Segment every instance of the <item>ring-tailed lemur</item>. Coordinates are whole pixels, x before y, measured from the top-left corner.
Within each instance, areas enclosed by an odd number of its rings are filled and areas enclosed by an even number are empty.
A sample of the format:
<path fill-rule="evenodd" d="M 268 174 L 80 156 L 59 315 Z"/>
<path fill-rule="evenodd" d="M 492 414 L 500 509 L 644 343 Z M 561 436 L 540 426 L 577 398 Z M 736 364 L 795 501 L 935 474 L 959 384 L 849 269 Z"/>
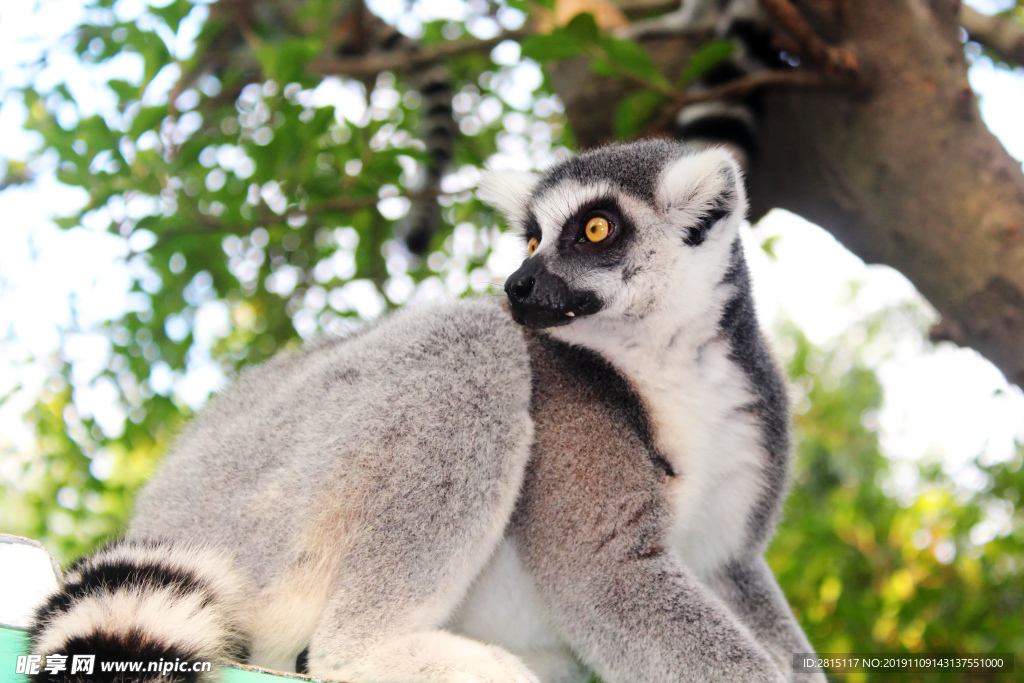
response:
<path fill-rule="evenodd" d="M 100 659 L 218 660 L 242 656 L 255 665 L 294 670 L 299 658 L 312 675 L 356 683 L 583 682 L 593 670 L 607 683 L 793 680 L 792 653 L 812 651 L 762 557 L 784 493 L 788 468 L 788 414 L 785 388 L 758 328 L 739 232 L 746 204 L 739 167 L 722 149 L 695 153 L 677 142 L 652 141 L 600 148 L 565 161 L 544 174 L 491 174 L 481 191 L 522 235 L 529 256 L 506 283 L 507 307 L 488 299 L 399 312 L 346 339 L 324 341 L 246 372 L 192 423 L 140 496 L 126 538 L 72 568 L 63 589 L 39 609 L 31 636 L 38 653 L 97 654 Z"/>

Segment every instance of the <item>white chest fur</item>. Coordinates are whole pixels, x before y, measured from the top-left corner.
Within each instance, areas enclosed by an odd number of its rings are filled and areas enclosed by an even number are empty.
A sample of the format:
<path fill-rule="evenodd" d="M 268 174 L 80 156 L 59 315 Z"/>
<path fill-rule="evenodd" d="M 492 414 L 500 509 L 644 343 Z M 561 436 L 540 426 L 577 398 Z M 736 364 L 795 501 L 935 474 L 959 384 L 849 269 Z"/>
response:
<path fill-rule="evenodd" d="M 668 547 L 699 576 L 707 577 L 748 545 L 748 516 L 760 493 L 766 456 L 761 442 L 759 429 L 752 415 L 743 409 L 754 400 L 745 372 L 729 358 L 730 342 L 718 334 L 718 313 L 687 318 L 651 319 L 643 325 L 634 325 L 621 338 L 606 328 L 598 335 L 564 337 L 568 341 L 594 348 L 628 379 L 641 398 L 649 416 L 655 445 L 677 473 L 667 491 L 675 512 L 666 540 Z M 723 286 L 714 295 L 723 304 L 731 291 Z M 720 311 L 720 304 L 705 310 Z"/>
<path fill-rule="evenodd" d="M 708 576 L 747 545 L 749 512 L 759 495 L 765 456 L 759 440 L 759 430 L 750 414 L 742 409 L 752 401 L 745 374 L 729 357 L 728 341 L 715 339 L 696 349 L 687 350 L 684 343 L 678 352 L 662 355 L 634 353 L 613 360 L 628 377 L 642 398 L 648 411 L 655 445 L 672 466 L 676 476 L 669 485 L 669 495 L 676 515 L 667 537 L 668 546 L 698 575 Z"/>

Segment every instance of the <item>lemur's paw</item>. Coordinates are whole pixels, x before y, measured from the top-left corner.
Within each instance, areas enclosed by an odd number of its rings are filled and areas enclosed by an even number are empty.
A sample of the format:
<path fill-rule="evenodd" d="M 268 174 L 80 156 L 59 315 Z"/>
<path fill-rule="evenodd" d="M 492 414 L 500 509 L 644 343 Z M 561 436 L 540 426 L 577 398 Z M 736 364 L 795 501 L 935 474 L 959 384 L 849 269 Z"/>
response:
<path fill-rule="evenodd" d="M 430 683 L 468 683 L 540 683 L 539 679 L 514 655 L 498 647 L 484 646 L 474 657 L 463 662 L 449 662 L 452 667 L 435 679 L 431 679 Z"/>
<path fill-rule="evenodd" d="M 488 647 L 489 652 L 494 658 L 493 666 L 486 666 L 478 672 L 469 673 L 465 679 L 458 679 L 467 683 L 498 683 L 505 681 L 512 683 L 540 683 L 539 679 L 521 662 L 519 658 L 498 647 Z"/>
<path fill-rule="evenodd" d="M 541 683 L 519 658 L 504 649 L 441 631 L 431 631 L 408 634 L 387 642 L 346 664 L 330 665 L 329 660 L 317 662 L 315 656 L 310 662 L 310 673 L 315 677 L 352 683 Z"/>

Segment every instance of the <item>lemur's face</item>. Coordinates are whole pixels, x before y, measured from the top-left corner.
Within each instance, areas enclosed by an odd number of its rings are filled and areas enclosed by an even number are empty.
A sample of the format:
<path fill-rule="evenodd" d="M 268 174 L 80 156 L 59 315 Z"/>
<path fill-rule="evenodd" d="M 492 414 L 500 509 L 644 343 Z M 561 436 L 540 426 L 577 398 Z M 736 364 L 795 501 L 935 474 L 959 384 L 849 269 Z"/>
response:
<path fill-rule="evenodd" d="M 665 306 L 685 305 L 686 297 L 700 297 L 723 278 L 745 205 L 738 167 L 726 152 L 716 149 L 695 154 L 672 142 L 653 141 L 602 148 L 570 159 L 542 175 L 490 172 L 481 185 L 481 197 L 504 212 L 511 225 L 521 233 L 527 256 L 518 270 L 507 279 L 505 289 L 515 321 L 534 328 L 559 327 L 586 319 L 610 321 L 643 317 Z"/>

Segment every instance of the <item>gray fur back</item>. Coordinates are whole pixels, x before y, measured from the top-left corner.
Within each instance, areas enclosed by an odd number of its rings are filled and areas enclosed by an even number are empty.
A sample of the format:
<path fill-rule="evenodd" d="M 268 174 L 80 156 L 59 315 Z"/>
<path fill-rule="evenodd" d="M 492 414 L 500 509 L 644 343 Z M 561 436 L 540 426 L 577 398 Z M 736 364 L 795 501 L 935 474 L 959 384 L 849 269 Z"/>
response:
<path fill-rule="evenodd" d="M 203 542 L 230 553 L 256 586 L 266 586 L 314 550 L 319 537 L 348 536 L 380 515 L 400 513 L 410 526 L 402 533 L 414 538 L 420 526 L 430 523 L 420 504 L 471 476 L 479 481 L 479 496 L 487 496 L 488 465 L 479 445 L 491 443 L 492 452 L 501 453 L 529 440 L 530 371 L 523 333 L 494 301 L 465 302 L 401 312 L 351 338 L 312 345 L 299 353 L 283 354 L 260 367 L 247 371 L 188 427 L 154 479 L 140 493 L 129 537 Z M 471 499 L 456 506 L 472 507 Z"/>

